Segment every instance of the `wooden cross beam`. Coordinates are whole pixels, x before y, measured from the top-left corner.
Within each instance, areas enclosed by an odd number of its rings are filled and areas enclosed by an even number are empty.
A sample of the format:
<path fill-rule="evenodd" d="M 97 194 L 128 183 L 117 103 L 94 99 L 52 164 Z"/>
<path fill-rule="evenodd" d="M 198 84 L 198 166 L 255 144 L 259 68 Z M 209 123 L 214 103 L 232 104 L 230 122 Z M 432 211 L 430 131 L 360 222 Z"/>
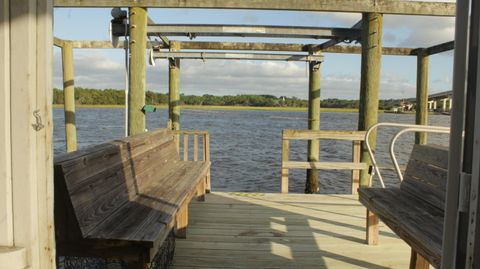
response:
<path fill-rule="evenodd" d="M 160 1 L 156 0 L 54 0 L 54 7 L 130 7 L 135 6 L 157 8 L 199 8 L 222 9 L 242 9 L 275 10 L 307 11 L 328 12 L 369 13 L 395 14 L 408 15 L 442 16 L 455 17 L 455 3 L 415 1 L 401 0 L 309 0 L 296 1 L 282 0 L 226 0 L 222 1 L 214 0 L 164 0 Z"/>
<path fill-rule="evenodd" d="M 160 34 L 168 36 L 185 36 L 193 39 L 198 36 L 238 37 L 255 37 L 278 38 L 292 38 L 315 39 L 327 39 L 334 38 L 344 40 L 344 39 L 353 40 L 360 38 L 361 33 L 360 29 L 341 28 L 321 27 L 304 27 L 282 26 L 243 25 L 200 25 L 184 24 L 180 25 L 166 24 L 149 24 L 147 30 L 149 35 L 156 34 Z"/>

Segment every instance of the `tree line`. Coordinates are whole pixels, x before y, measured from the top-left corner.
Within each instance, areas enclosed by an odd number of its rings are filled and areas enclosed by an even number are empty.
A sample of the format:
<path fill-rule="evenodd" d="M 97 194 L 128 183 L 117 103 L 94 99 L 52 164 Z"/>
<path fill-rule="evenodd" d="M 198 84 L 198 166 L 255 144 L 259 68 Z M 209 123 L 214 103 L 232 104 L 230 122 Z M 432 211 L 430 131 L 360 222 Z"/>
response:
<path fill-rule="evenodd" d="M 308 107 L 308 101 L 294 97 L 267 95 L 254 95 L 248 94 L 219 96 L 207 94 L 201 96 L 180 94 L 180 104 L 185 105 L 199 105 L 222 106 L 244 106 L 267 107 Z M 109 89 L 102 90 L 77 87 L 75 89 L 75 103 L 81 105 L 123 105 L 125 102 L 125 94 L 123 90 Z M 359 104 L 358 100 L 333 99 L 321 100 L 321 106 L 328 108 L 358 108 Z M 168 105 L 168 94 L 150 91 L 146 91 L 146 103 L 150 105 Z M 59 89 L 53 89 L 53 104 L 64 104 L 63 90 Z M 379 109 L 388 109 L 398 104 L 400 100 L 381 100 Z"/>

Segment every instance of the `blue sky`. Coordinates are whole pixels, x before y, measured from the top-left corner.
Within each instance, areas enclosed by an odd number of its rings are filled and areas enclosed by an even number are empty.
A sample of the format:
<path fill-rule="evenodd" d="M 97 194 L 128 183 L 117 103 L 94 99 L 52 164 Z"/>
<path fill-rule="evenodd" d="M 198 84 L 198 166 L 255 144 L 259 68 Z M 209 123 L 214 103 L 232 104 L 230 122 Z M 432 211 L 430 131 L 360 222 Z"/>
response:
<path fill-rule="evenodd" d="M 213 94 L 217 95 L 245 93 L 283 95 L 306 98 L 308 89 L 308 76 L 306 63 L 243 61 L 212 61 L 184 60 L 182 64 L 181 87 L 184 94 Z M 232 10 L 158 9 L 149 9 L 149 16 L 158 23 L 242 24 L 350 27 L 361 18 L 361 14 L 306 12 Z M 452 40 L 454 32 L 454 18 L 422 17 L 384 15 L 383 46 L 426 47 Z M 124 50 L 88 50 L 75 50 L 75 76 L 76 86 L 124 89 Z M 109 40 L 108 27 L 110 19 L 110 9 L 55 9 L 54 35 L 62 39 Z M 360 55 L 326 54 L 325 61 L 322 65 L 322 99 L 329 98 L 357 99 L 359 92 L 360 68 Z M 415 93 L 416 76 L 416 57 L 394 56 L 384 56 L 382 60 L 381 89 L 380 94 L 382 99 L 413 97 Z M 449 90 L 451 85 L 453 57 L 451 51 L 430 57 L 430 78 L 429 87 L 431 93 Z M 154 91 L 167 92 L 168 86 L 167 62 L 158 60 L 155 67 L 147 66 L 147 88 Z M 249 41 L 291 43 L 320 43 L 326 40 L 309 40 L 242 38 L 197 38 L 196 41 Z M 55 48 L 55 61 L 54 86 L 61 87 L 61 73 L 60 50 Z"/>

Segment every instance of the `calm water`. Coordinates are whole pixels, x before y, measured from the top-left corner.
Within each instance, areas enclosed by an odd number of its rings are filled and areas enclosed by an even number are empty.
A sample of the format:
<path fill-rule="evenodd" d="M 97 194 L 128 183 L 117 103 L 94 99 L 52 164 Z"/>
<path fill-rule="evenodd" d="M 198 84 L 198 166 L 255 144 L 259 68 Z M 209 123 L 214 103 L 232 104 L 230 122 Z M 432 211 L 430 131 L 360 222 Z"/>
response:
<path fill-rule="evenodd" d="M 263 111 L 183 110 L 181 116 L 181 129 L 209 130 L 211 139 L 212 179 L 212 188 L 216 191 L 237 191 L 278 192 L 280 188 L 281 136 L 282 129 L 307 129 L 307 114 L 303 112 Z M 79 108 L 77 112 L 77 139 L 80 148 L 123 137 L 124 132 L 124 109 L 85 109 Z M 320 171 L 320 184 L 322 193 L 350 193 L 350 171 Z M 355 130 L 357 126 L 358 113 L 321 113 L 321 130 Z M 351 142 L 322 141 L 320 157 L 322 161 L 344 161 L 351 160 Z M 65 144 L 63 120 L 63 109 L 54 109 L 54 144 L 56 154 L 64 152 Z M 380 129 L 378 137 L 377 160 L 382 163 L 389 164 L 388 146 L 393 130 Z M 412 148 L 413 135 L 407 134 L 397 141 L 398 160 L 404 165 Z M 164 109 L 147 115 L 147 129 L 165 127 L 168 111 Z M 290 178 L 290 192 L 303 192 L 305 179 L 305 171 L 291 169 Z M 306 142 L 292 140 L 290 160 L 306 160 Z M 414 123 L 415 115 L 389 114 L 380 114 L 380 122 L 389 122 Z M 432 115 L 429 120 L 431 125 L 449 126 L 451 117 L 440 115 Z M 429 135 L 429 143 L 448 145 L 448 135 Z M 397 180 L 388 172 L 387 185 L 397 184 Z M 378 180 L 374 180 L 374 184 L 378 184 Z"/>

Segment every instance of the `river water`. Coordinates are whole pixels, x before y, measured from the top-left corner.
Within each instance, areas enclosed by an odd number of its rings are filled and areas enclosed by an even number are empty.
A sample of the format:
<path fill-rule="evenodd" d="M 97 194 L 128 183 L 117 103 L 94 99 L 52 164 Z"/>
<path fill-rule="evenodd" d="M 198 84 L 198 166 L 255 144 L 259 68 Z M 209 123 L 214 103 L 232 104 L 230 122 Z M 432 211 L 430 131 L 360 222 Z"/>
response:
<path fill-rule="evenodd" d="M 281 138 L 282 129 L 307 129 L 307 112 L 239 110 L 181 110 L 181 129 L 207 130 L 210 132 L 212 169 L 212 190 L 217 191 L 278 192 L 280 188 Z M 76 113 L 78 147 L 82 148 L 123 137 L 124 131 L 124 108 L 78 108 Z M 351 171 L 322 171 L 320 173 L 320 183 L 321 193 L 350 193 Z M 357 129 L 358 113 L 338 113 L 330 112 L 321 114 L 321 130 L 353 130 Z M 320 161 L 351 161 L 351 142 L 341 141 L 321 141 Z M 56 155 L 65 152 L 64 126 L 63 109 L 57 108 L 53 110 L 54 122 L 54 149 Z M 388 144 L 395 130 L 379 129 L 376 158 L 381 164 L 389 165 Z M 397 157 L 401 165 L 405 165 L 413 144 L 413 134 L 406 134 L 397 141 Z M 161 109 L 147 115 L 147 129 L 166 127 L 168 113 L 166 109 Z M 303 192 L 306 174 L 303 170 L 290 170 L 290 192 Z M 415 118 L 413 114 L 379 114 L 379 122 L 414 123 Z M 306 160 L 306 151 L 307 145 L 305 141 L 291 141 L 290 160 Z M 442 115 L 430 115 L 429 125 L 449 126 L 451 117 Z M 448 145 L 448 135 L 429 134 L 429 143 L 444 145 Z M 387 185 L 394 185 L 399 183 L 392 173 L 385 171 Z M 378 180 L 374 180 L 374 185 L 379 185 Z"/>

